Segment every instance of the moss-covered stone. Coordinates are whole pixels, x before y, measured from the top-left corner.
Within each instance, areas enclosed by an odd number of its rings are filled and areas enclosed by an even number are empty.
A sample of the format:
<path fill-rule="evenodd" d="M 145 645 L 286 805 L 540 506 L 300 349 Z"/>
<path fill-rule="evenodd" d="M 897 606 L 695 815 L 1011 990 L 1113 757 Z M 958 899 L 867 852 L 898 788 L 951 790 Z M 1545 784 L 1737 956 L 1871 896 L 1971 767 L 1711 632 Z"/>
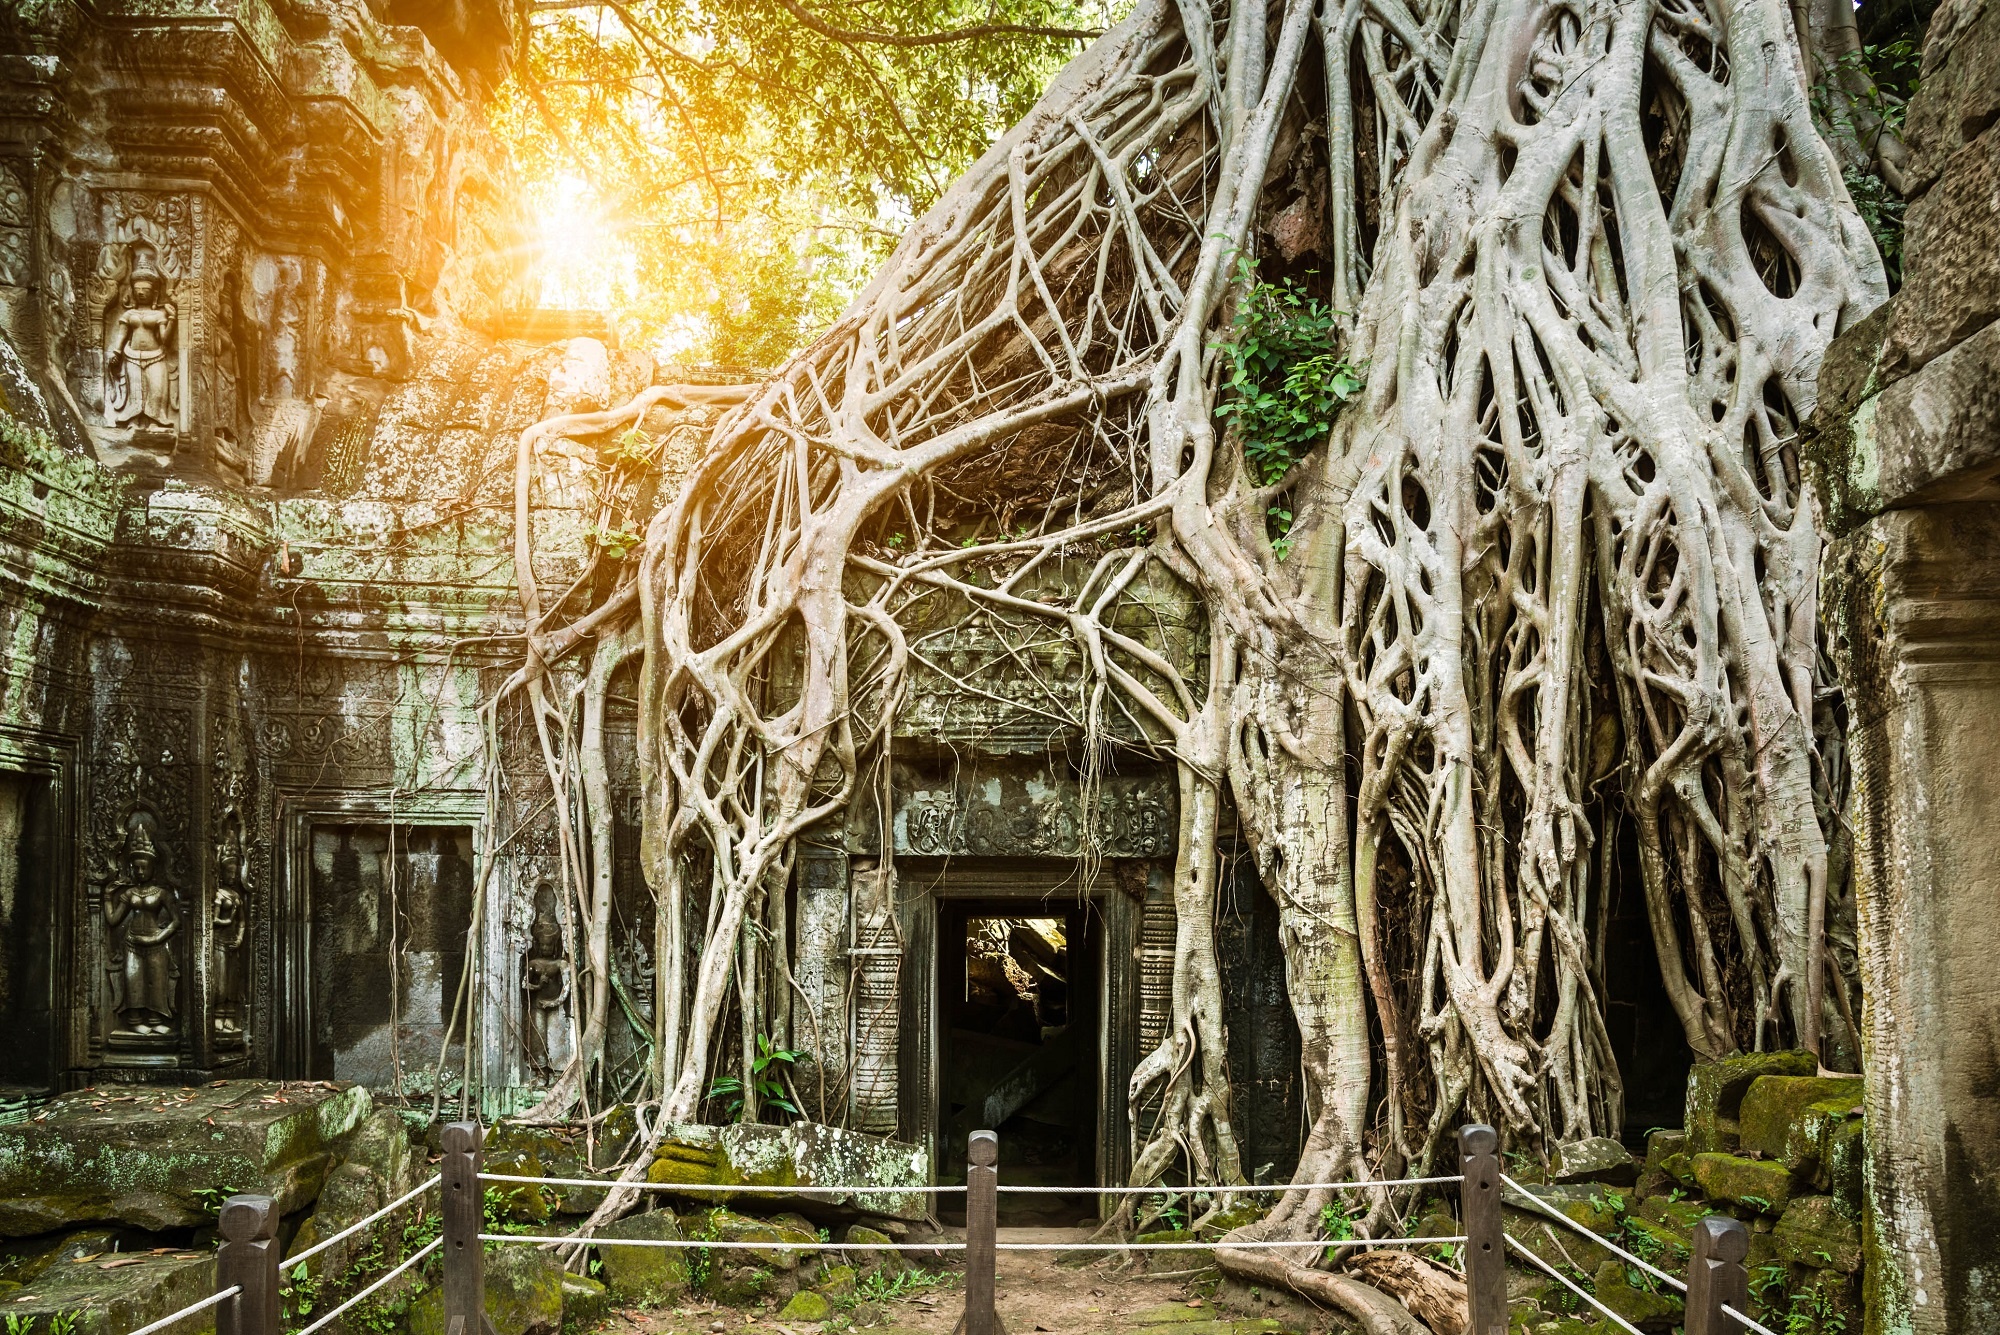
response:
<path fill-rule="evenodd" d="M 690 1281 L 689 1254 L 685 1249 L 644 1246 L 600 1245 L 597 1250 L 607 1291 L 617 1302 L 657 1304 L 675 1301 L 685 1293 Z M 666 1210 L 624 1216 L 598 1230 L 599 1239 L 630 1239 L 646 1241 L 679 1241 L 685 1236 L 676 1215 Z"/>
<path fill-rule="evenodd" d="M 1272 1318 L 1218 1318 L 1213 1316 L 1211 1309 L 1202 1309 L 1194 1314 L 1201 1319 L 1171 1323 L 1133 1326 L 1138 1335 L 1288 1335 L 1289 1329 L 1282 1321 Z"/>
<path fill-rule="evenodd" d="M 576 1330 L 589 1327 L 601 1319 L 610 1309 L 610 1301 L 607 1286 L 595 1279 L 585 1276 L 565 1274 L 562 1280 L 563 1322 L 565 1330 Z"/>
<path fill-rule="evenodd" d="M 561 1262 L 553 1253 L 522 1245 L 489 1245 L 484 1259 L 486 1312 L 495 1330 L 506 1335 L 556 1335 L 563 1323 L 565 1278 Z M 446 1335 L 442 1291 L 434 1288 L 411 1302 L 406 1319 L 408 1335 Z"/>
<path fill-rule="evenodd" d="M 1548 1264 L 1587 1275 L 1615 1257 L 1612 1252 L 1509 1191 L 1502 1208 L 1503 1231 Z M 1616 1226 L 1616 1214 L 1606 1204 L 1594 1203 L 1588 1188 L 1573 1186 L 1535 1186 L 1532 1194 L 1560 1216 L 1595 1232 L 1607 1233 Z"/>
<path fill-rule="evenodd" d="M 1818 1071 L 1818 1060 L 1808 1051 L 1745 1054 L 1712 1062 L 1697 1063 L 1690 1072 L 1685 1103 L 1686 1152 L 1692 1156 L 1718 1152 L 1734 1152 L 1739 1148 L 1738 1121 L 1742 1101 L 1753 1081 L 1766 1076 L 1812 1076 Z"/>
<path fill-rule="evenodd" d="M 1682 1299 L 1661 1287 L 1657 1292 L 1645 1282 L 1649 1277 L 1622 1262 L 1612 1262 L 1600 1266 L 1594 1274 L 1593 1292 L 1599 1302 L 1641 1330 L 1668 1331 L 1679 1323 L 1683 1310 Z"/>
<path fill-rule="evenodd" d="M 1702 1188 L 1710 1197 L 1750 1207 L 1765 1215 L 1780 1215 L 1791 1199 L 1793 1186 L 1790 1173 L 1781 1162 L 1753 1159 L 1724 1153 L 1703 1153 L 1694 1156 L 1695 1175 Z"/>
<path fill-rule="evenodd" d="M 847 1264 L 837 1264 L 828 1267 L 822 1271 L 815 1281 L 817 1291 L 836 1301 L 851 1298 L 855 1293 L 859 1277 L 855 1268 Z"/>
<path fill-rule="evenodd" d="M 1620 1240 L 1625 1247 L 1663 1269 L 1678 1272 L 1684 1269 L 1691 1255 L 1691 1230 L 1635 1216 L 1629 1216 L 1624 1222 L 1625 1237 Z"/>
<path fill-rule="evenodd" d="M 1637 1181 L 1639 1165 L 1621 1143 L 1605 1137 L 1593 1137 L 1557 1146 L 1551 1157 L 1549 1174 L 1552 1181 L 1558 1183 L 1600 1183 L 1627 1188 Z"/>
<path fill-rule="evenodd" d="M 922 1186 L 929 1182 L 929 1163 L 924 1151 L 916 1146 L 835 1127 L 801 1122 L 781 1127 L 747 1122 L 721 1127 L 688 1124 L 674 1126 L 660 1146 L 648 1175 L 653 1182 L 723 1187 L 749 1185 L 769 1187 L 837 1185 Z M 838 1193 L 818 1193 L 793 1199 L 759 1193 L 759 1206 L 864 1204 L 868 1212 L 909 1220 L 923 1219 L 929 1198 L 914 1191 L 907 1195 L 881 1193 L 859 1198 Z M 704 1204 L 723 1204 L 735 1198 L 731 1192 L 700 1192 Z"/>
<path fill-rule="evenodd" d="M 0 1237 L 30 1236 L 84 1224 L 116 1221 L 151 1230 L 199 1227 L 212 1222 L 219 1193 L 254 1191 L 272 1195 L 287 1214 L 303 1208 L 320 1192 L 335 1144 L 371 1112 L 371 1099 L 365 1088 L 315 1083 L 232 1081 L 190 1088 L 129 1087 L 129 1092 L 90 1088 L 58 1097 L 27 1121 L 0 1127 Z"/>
<path fill-rule="evenodd" d="M 908 1265 L 906 1254 L 895 1251 L 871 1251 L 851 1252 L 850 1259 L 860 1266 L 863 1272 L 878 1271 L 891 1276 L 900 1275 Z M 849 1246 L 873 1246 L 891 1243 L 892 1239 L 884 1232 L 855 1223 L 845 1230 L 841 1240 Z"/>
<path fill-rule="evenodd" d="M 4 1308 L 9 1330 L 25 1335 L 49 1335 L 58 1320 L 75 1335 L 119 1335 L 167 1315 L 214 1292 L 214 1253 L 190 1251 L 160 1255 L 108 1252 L 85 1261 L 74 1258 L 93 1255 L 66 1248 L 27 1283 L 9 1293 Z M 212 1309 L 174 1326 L 173 1335 L 197 1335 L 215 1329 Z"/>
<path fill-rule="evenodd" d="M 562 1126 L 530 1125 L 502 1120 L 488 1130 L 483 1149 L 486 1171 L 516 1175 L 571 1178 L 616 1177 L 616 1172 L 590 1162 L 592 1140 L 581 1129 Z M 606 1193 L 602 1188 L 568 1186 L 541 1188 L 539 1195 L 556 1213 L 585 1214 L 598 1208 Z M 612 1108 L 595 1132 L 594 1140 L 598 1153 L 627 1141 L 636 1128 L 629 1107 Z M 538 1205 L 522 1202 L 531 1213 Z"/>
<path fill-rule="evenodd" d="M 1830 1196 L 1814 1195 L 1798 1198 L 1787 1207 L 1773 1231 L 1776 1254 L 1783 1260 L 1800 1265 L 1852 1273 L 1860 1268 L 1862 1257 L 1860 1229 Z"/>
<path fill-rule="evenodd" d="M 1694 1200 L 1674 1200 L 1668 1197 L 1653 1197 L 1640 1202 L 1633 1212 L 1640 1218 L 1667 1227 L 1682 1236 L 1690 1236 L 1693 1226 L 1703 1218 L 1717 1212 L 1702 1202 Z"/>
<path fill-rule="evenodd" d="M 770 1268 L 789 1272 L 797 1269 L 802 1260 L 817 1256 L 824 1245 L 816 1231 L 798 1221 L 781 1218 L 763 1219 L 738 1214 L 725 1210 L 715 1210 L 702 1218 L 702 1230 L 697 1236 L 733 1243 L 771 1243 L 770 1247 L 731 1248 L 733 1261 L 751 1261 Z"/>
<path fill-rule="evenodd" d="M 1739 1143 L 1742 1151 L 1783 1159 L 1795 1127 L 1811 1106 L 1826 1100 L 1842 1102 L 1847 1108 L 1860 1104 L 1862 1097 L 1861 1077 L 1769 1076 L 1754 1080 L 1744 1094 L 1739 1113 Z"/>
<path fill-rule="evenodd" d="M 338 1145 L 343 1158 L 328 1174 L 310 1215 L 295 1235 L 287 1256 L 298 1254 L 335 1235 L 409 1191 L 415 1185 L 417 1161 L 403 1119 L 393 1110 L 375 1109 Z M 369 1251 L 381 1236 L 398 1236 L 408 1220 L 399 1213 L 317 1254 L 307 1267 L 313 1278 L 324 1283 L 345 1273 L 357 1258 Z"/>
<path fill-rule="evenodd" d="M 1815 1102 L 1802 1109 L 1790 1127 L 1781 1154 L 1788 1167 L 1820 1188 L 1858 1207 L 1864 1124 L 1860 1098 L 1839 1095 Z"/>
<path fill-rule="evenodd" d="M 760 1305 L 768 1300 L 779 1301 L 788 1297 L 796 1287 L 791 1275 L 775 1271 L 767 1267 L 728 1258 L 739 1255 L 733 1253 L 714 1253 L 715 1258 L 701 1277 L 700 1289 L 709 1297 L 723 1304 L 744 1307 Z"/>
<path fill-rule="evenodd" d="M 803 1290 L 794 1294 L 778 1314 L 778 1320 L 793 1322 L 819 1322 L 828 1319 L 833 1313 L 832 1304 L 822 1294 L 809 1290 Z"/>

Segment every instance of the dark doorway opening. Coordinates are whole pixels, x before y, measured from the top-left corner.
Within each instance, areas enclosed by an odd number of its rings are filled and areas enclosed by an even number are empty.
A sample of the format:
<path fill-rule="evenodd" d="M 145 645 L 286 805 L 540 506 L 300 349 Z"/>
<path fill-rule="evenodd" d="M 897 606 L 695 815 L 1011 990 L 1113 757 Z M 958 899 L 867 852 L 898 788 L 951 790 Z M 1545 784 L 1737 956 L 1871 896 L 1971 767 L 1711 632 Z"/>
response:
<path fill-rule="evenodd" d="M 1623 1139 L 1630 1148 L 1641 1151 L 1649 1128 L 1679 1127 L 1684 1119 L 1686 1085 L 1693 1058 L 1683 1028 L 1662 981 L 1644 893 L 1635 821 L 1621 821 L 1618 832 L 1618 877 L 1610 888 L 1603 938 L 1602 984 L 1605 990 L 1605 1023 L 1623 1083 L 1625 1102 Z"/>
<path fill-rule="evenodd" d="M 468 994 L 460 1005 L 473 896 L 473 831 L 467 826 L 344 824 L 314 825 L 310 831 L 311 1027 L 308 1078 L 354 1081 L 384 1093 L 429 1093 L 442 1052 L 447 1075 L 463 1070 L 464 1014 L 478 999 Z"/>
<path fill-rule="evenodd" d="M 17 772 L 0 774 L 0 1034 L 0 1104 L 53 1092 L 57 1081 L 59 1040 L 55 977 L 58 890 L 53 849 L 53 784 L 46 778 Z"/>
<path fill-rule="evenodd" d="M 941 1031 L 939 1058 L 940 1183 L 964 1182 L 966 1136 L 974 1129 L 993 1128 L 1000 1136 L 1002 1182 L 1015 1185 L 1095 1186 L 1102 1027 L 1099 1002 L 1103 931 L 1099 913 L 1092 904 L 1046 905 L 1040 901 L 974 900 L 947 903 L 940 912 L 938 973 Z M 1012 1225 L 1069 1224 L 1095 1214 L 1096 1202 L 1090 1195 L 1001 1195 L 1000 1221 Z"/>

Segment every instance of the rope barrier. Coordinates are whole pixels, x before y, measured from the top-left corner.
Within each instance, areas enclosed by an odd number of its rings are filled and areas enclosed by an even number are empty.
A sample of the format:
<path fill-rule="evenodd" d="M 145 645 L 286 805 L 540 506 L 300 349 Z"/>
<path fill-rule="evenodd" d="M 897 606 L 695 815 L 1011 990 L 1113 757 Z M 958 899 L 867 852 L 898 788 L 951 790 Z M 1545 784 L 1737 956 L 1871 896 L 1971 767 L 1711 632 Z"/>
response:
<path fill-rule="evenodd" d="M 574 1235 L 560 1237 L 518 1234 L 494 1234 L 480 1233 L 477 1239 L 483 1242 L 569 1245 L 651 1247 L 678 1249 L 806 1250 L 911 1252 L 924 1251 L 963 1251 L 967 1244 L 947 1242 L 923 1243 L 837 1243 L 817 1240 L 813 1242 L 635 1239 Z"/>
<path fill-rule="evenodd" d="M 1123 1251 L 1214 1250 L 1219 1247 L 1234 1249 L 1259 1249 L 1355 1247 L 1373 1247 L 1457 1243 L 1467 1241 L 1464 1235 L 1445 1237 L 1401 1238 L 1397 1239 L 1289 1240 L 1250 1241 L 1227 1243 L 1221 1241 L 1157 1243 L 1122 1242 L 1040 1243 L 998 1242 L 994 1245 L 999 1251 Z"/>
<path fill-rule="evenodd" d="M 1738 1311 L 1726 1303 L 1721 1305 L 1722 1312 L 1758 1335 L 1776 1335 L 1773 1331 L 1750 1317 Z"/>
<path fill-rule="evenodd" d="M 426 1182 L 368 1216 L 283 1262 L 285 1269 L 304 1263 L 338 1243 L 366 1228 L 440 1183 L 442 1176 L 434 1176 Z"/>
<path fill-rule="evenodd" d="M 313 1335 L 363 1300 L 406 1271 L 442 1245 L 444 1239 L 440 1237 L 433 1240 L 386 1274 L 336 1307 L 314 1322 L 298 1331 L 295 1335 Z"/>
<path fill-rule="evenodd" d="M 1168 1186 L 1064 1187 L 996 1184 L 996 1192 L 1017 1194 L 1124 1195 L 1158 1194 L 1177 1195 L 1205 1194 L 1209 1195 L 1273 1193 L 1327 1190 L 1352 1190 L 1413 1186 L 1463 1182 L 1463 1175 L 1324 1183 L 1206 1186 Z"/>
<path fill-rule="evenodd" d="M 218 1304 L 226 1299 L 234 1297 L 241 1292 L 240 1286 L 231 1286 L 169 1315 L 129 1332 L 128 1335 L 151 1335 L 186 1317 Z"/>
<path fill-rule="evenodd" d="M 723 1192 L 738 1194 L 824 1195 L 829 1194 L 933 1194 L 963 1192 L 964 1186 L 807 1186 L 717 1185 L 593 1179 L 537 1177 L 480 1173 L 478 1181 L 662 1191 L 674 1193 Z"/>
<path fill-rule="evenodd" d="M 1551 1217 L 1590 1238 L 1618 1256 L 1668 1284 L 1684 1295 L 1688 1288 L 1684 1281 L 1656 1267 L 1587 1227 L 1555 1210 L 1510 1177 L 1502 1173 L 1502 1182 L 1533 1202 L 1536 1207 Z"/>
<path fill-rule="evenodd" d="M 1508 1246 L 1524 1259 L 1554 1278 L 1575 1294 L 1589 1303 L 1618 1326 L 1632 1335 L 1644 1335 L 1640 1330 L 1601 1302 L 1593 1295 L 1583 1289 L 1509 1236 L 1505 1240 Z"/>

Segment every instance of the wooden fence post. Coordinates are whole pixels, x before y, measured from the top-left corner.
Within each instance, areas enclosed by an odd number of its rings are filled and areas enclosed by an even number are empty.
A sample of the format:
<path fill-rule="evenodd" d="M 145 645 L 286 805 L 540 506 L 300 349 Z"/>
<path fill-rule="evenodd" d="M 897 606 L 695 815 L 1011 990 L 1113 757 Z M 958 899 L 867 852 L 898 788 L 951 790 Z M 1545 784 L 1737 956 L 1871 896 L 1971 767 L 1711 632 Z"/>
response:
<path fill-rule="evenodd" d="M 443 1159 L 441 1165 L 441 1211 L 443 1227 L 443 1293 L 447 1335 L 493 1335 L 494 1328 L 485 1312 L 483 1246 L 479 1239 L 483 1221 L 483 1192 L 479 1182 L 484 1131 L 476 1120 L 448 1123 L 443 1132 Z"/>
<path fill-rule="evenodd" d="M 1466 1236 L 1464 1265 L 1469 1307 L 1468 1335 L 1506 1335 L 1508 1324 L 1504 1236 L 1501 1211 L 1501 1166 L 1498 1154 L 1499 1139 L 1494 1127 L 1481 1124 L 1463 1125 L 1459 1134 L 1462 1180 L 1460 1191 L 1461 1215 Z"/>
<path fill-rule="evenodd" d="M 965 1308 L 955 1335 L 1006 1335 L 1005 1328 L 994 1307 L 997 1227 L 997 1134 L 990 1130 L 975 1130 L 969 1135 L 966 1201 L 966 1243 Z"/>
<path fill-rule="evenodd" d="M 218 1304 L 215 1314 L 217 1335 L 280 1335 L 280 1246 L 276 1239 L 280 1216 L 273 1197 L 244 1194 L 228 1197 L 219 1212 L 218 1229 L 223 1240 L 216 1258 L 216 1292 L 235 1286 L 241 1290 L 233 1299 Z"/>
<path fill-rule="evenodd" d="M 1749 1303 L 1748 1278 L 1744 1263 L 1749 1247 L 1749 1233 L 1742 1222 L 1728 1216 L 1712 1215 L 1698 1221 L 1693 1230 L 1684 1319 L 1684 1335 L 1738 1335 L 1744 1329 L 1721 1310 L 1725 1304 L 1747 1314 Z"/>

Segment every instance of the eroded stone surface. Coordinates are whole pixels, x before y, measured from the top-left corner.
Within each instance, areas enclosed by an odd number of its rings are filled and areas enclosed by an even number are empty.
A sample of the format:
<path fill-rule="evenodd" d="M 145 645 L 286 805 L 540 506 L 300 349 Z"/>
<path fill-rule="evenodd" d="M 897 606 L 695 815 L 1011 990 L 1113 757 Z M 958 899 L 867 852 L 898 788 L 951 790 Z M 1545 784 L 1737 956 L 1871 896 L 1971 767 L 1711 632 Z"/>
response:
<path fill-rule="evenodd" d="M 924 1152 L 916 1146 L 817 1123 L 796 1123 L 786 1126 L 740 1123 L 724 1127 L 676 1125 L 662 1145 L 647 1175 L 653 1182 L 716 1186 L 810 1186 L 826 1184 L 918 1187 L 928 1183 L 928 1164 Z M 777 1209 L 799 1206 L 847 1206 L 869 1213 L 914 1220 L 924 1217 L 928 1198 L 922 1194 L 829 1192 L 797 1195 L 717 1191 L 694 1195 L 718 1203 L 739 1199 L 759 1201 L 759 1207 Z"/>
<path fill-rule="evenodd" d="M 223 1195 L 255 1190 L 276 1197 L 281 1212 L 295 1211 L 313 1200 L 321 1188 L 334 1142 L 354 1128 L 373 1106 L 366 1089 L 319 1083 L 244 1082 L 182 1089 L 123 1087 L 79 1091 L 56 1099 L 30 1120 L 0 1129 L 0 1236 L 25 1236 L 90 1222 L 117 1221 L 148 1229 L 193 1227 L 211 1221 Z"/>

